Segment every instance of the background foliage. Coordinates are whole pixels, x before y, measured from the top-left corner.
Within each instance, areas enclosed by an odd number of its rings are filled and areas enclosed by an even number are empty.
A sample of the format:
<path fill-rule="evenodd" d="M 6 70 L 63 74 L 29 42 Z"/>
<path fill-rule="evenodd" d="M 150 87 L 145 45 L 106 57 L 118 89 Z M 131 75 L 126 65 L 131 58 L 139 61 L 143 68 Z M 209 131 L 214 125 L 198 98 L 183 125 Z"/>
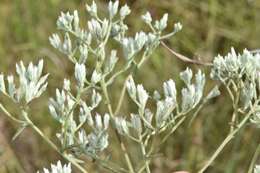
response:
<path fill-rule="evenodd" d="M 132 10 L 131 17 L 127 18 L 131 31 L 139 30 L 143 25 L 138 18 L 148 10 L 156 18 L 167 12 L 172 23 L 179 21 L 183 24 L 183 30 L 166 43 L 173 49 L 187 56 L 204 61 L 211 61 L 217 53 L 224 54 L 229 51 L 231 46 L 240 51 L 246 47 L 250 50 L 260 48 L 260 0 L 200 0 L 196 1 L 184 0 L 126 0 L 121 3 L 127 2 Z M 47 103 L 48 99 L 54 92 L 54 88 L 62 86 L 63 77 L 73 76 L 73 66 L 60 54 L 51 47 L 48 41 L 48 36 L 57 30 L 55 22 L 60 12 L 75 9 L 79 9 L 81 16 L 85 16 L 85 4 L 91 2 L 82 0 L 47 0 L 43 1 L 37 0 L 0 0 L 0 71 L 6 72 L 12 72 L 15 63 L 22 59 L 27 62 L 31 60 L 36 61 L 43 57 L 47 64 L 45 70 L 51 74 L 49 80 L 49 90 L 44 94 L 44 98 L 33 103 L 33 118 L 37 125 L 49 136 L 55 137 L 55 129 L 58 125 L 52 119 L 48 112 Z M 182 169 L 192 171 L 201 166 L 202 162 L 214 151 L 217 145 L 222 141 L 229 129 L 227 125 L 231 118 L 231 102 L 222 95 L 214 100 L 203 109 L 191 127 L 186 123 L 165 145 L 159 156 L 153 163 L 153 172 L 170 172 Z M 0 115 L 0 172 L 32 172 L 59 158 L 57 154 L 45 145 L 38 136 L 28 129 L 13 143 L 11 139 L 17 126 Z M 260 140 L 257 129 L 247 126 L 239 136 L 227 147 L 214 164 L 214 169 L 209 169 L 209 172 L 244 172 L 249 165 L 252 156 L 257 144 Z M 197 68 L 197 66 L 184 63 L 179 61 L 164 48 L 160 47 L 137 75 L 138 79 L 148 88 L 152 89 L 160 87 L 162 82 L 170 78 L 174 78 L 178 84 L 177 74 L 188 66 L 192 68 Z M 132 104 L 124 103 L 124 111 L 133 108 Z M 9 105 L 12 112 L 17 112 L 15 105 Z M 105 2 L 100 0 L 99 3 L 105 8 Z M 114 93 L 114 99 L 118 98 L 119 93 Z M 90 162 L 89 167 L 96 169 Z M 117 85 L 121 85 L 123 81 L 119 81 Z M 1 101 L 8 102 L 1 97 Z M 119 144 L 114 142 L 115 148 Z"/>

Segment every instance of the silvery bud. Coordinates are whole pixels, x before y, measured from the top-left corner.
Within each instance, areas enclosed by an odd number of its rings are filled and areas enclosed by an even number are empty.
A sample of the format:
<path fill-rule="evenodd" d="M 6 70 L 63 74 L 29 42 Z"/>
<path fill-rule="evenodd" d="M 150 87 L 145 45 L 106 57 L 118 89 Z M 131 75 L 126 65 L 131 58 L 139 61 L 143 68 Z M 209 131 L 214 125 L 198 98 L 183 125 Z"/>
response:
<path fill-rule="evenodd" d="M 109 56 L 107 63 L 106 61 L 105 71 L 104 69 L 105 73 L 109 73 L 110 72 L 114 69 L 115 65 L 117 62 L 118 61 L 117 52 L 116 50 L 112 50 L 111 53 L 110 58 Z"/>
<path fill-rule="evenodd" d="M 80 54 L 79 63 L 84 64 L 86 61 L 88 57 L 88 49 L 86 45 L 84 44 L 85 45 L 81 45 L 80 44 L 79 49 Z"/>
<path fill-rule="evenodd" d="M 142 85 L 137 85 L 137 93 L 139 104 L 140 102 L 141 109 L 144 109 L 147 102 L 149 96 L 147 92 L 143 87 Z"/>
<path fill-rule="evenodd" d="M 193 85 L 189 85 L 189 87 L 187 88 L 183 88 L 182 91 L 182 112 L 185 112 L 193 108 L 194 104 L 195 94 L 195 86 Z"/>
<path fill-rule="evenodd" d="M 98 83 L 101 79 L 102 78 L 102 74 L 97 72 L 95 69 L 94 72 L 92 74 L 91 78 L 91 82 L 94 84 Z"/>
<path fill-rule="evenodd" d="M 60 119 L 60 118 L 56 111 L 55 107 L 51 104 L 48 106 L 49 110 L 49 111 L 52 117 L 56 120 L 61 122 Z"/>
<path fill-rule="evenodd" d="M 14 99 L 15 92 L 16 88 L 15 90 L 14 77 L 12 75 L 8 75 L 10 76 L 7 76 L 8 86 L 8 93 L 10 97 Z"/>
<path fill-rule="evenodd" d="M 200 71 L 202 70 L 200 70 L 196 73 L 195 78 L 195 92 L 194 105 L 197 105 L 201 99 L 202 98 L 205 84 L 206 80 L 205 82 L 205 74 Z"/>
<path fill-rule="evenodd" d="M 86 6 L 86 10 L 89 12 L 92 17 L 96 17 L 97 15 L 97 6 L 95 2 L 96 1 L 93 1 L 91 6 L 87 5 Z"/>
<path fill-rule="evenodd" d="M 62 49 L 61 49 L 64 54 L 69 55 L 72 53 L 72 45 L 70 37 L 68 33 L 66 33 L 65 36 L 64 41 L 62 47 Z"/>
<path fill-rule="evenodd" d="M 129 15 L 131 11 L 129 7 L 127 7 L 129 6 L 125 4 L 120 10 L 120 15 L 121 19 L 123 19 L 128 15 Z"/>
<path fill-rule="evenodd" d="M 153 94 L 153 99 L 157 101 L 161 99 L 161 95 L 160 94 L 156 89 Z"/>
<path fill-rule="evenodd" d="M 191 69 L 187 68 L 186 69 L 186 70 L 180 73 L 180 77 L 181 79 L 187 86 L 190 85 L 193 74 Z"/>
<path fill-rule="evenodd" d="M 4 93 L 6 93 L 6 89 L 5 85 L 4 78 L 3 74 L 0 74 L 0 91 Z"/>
<path fill-rule="evenodd" d="M 136 52 L 135 44 L 133 38 L 123 38 L 122 42 L 124 55 L 125 56 L 127 60 L 129 60 L 133 57 Z"/>
<path fill-rule="evenodd" d="M 115 15 L 116 15 L 118 11 L 119 1 L 117 0 L 113 3 L 111 0 L 108 5 L 108 9 L 110 17 L 111 20 Z"/>
<path fill-rule="evenodd" d="M 81 106 L 79 113 L 79 122 L 81 123 L 85 123 L 87 119 L 87 115 L 82 107 Z"/>
<path fill-rule="evenodd" d="M 79 143 L 83 145 L 87 145 L 89 141 L 88 140 L 86 133 L 84 130 L 80 130 L 78 133 L 78 137 Z"/>
<path fill-rule="evenodd" d="M 135 52 L 136 52 L 142 49 L 145 44 L 147 40 L 147 35 L 142 31 L 137 33 L 136 32 L 135 39 Z"/>
<path fill-rule="evenodd" d="M 181 28 L 183 27 L 181 23 L 179 22 L 177 23 L 175 23 L 174 26 L 174 32 L 178 32 L 183 29 Z"/>
<path fill-rule="evenodd" d="M 110 118 L 109 114 L 106 113 L 104 116 L 103 121 L 104 125 L 104 129 L 107 130 L 109 125 Z"/>
<path fill-rule="evenodd" d="M 76 63 L 75 68 L 75 77 L 77 81 L 79 87 L 83 87 L 84 85 L 85 80 L 86 76 L 86 69 L 84 64 L 80 64 Z"/>
<path fill-rule="evenodd" d="M 51 34 L 53 35 L 49 37 L 49 41 L 52 46 L 57 49 L 60 49 L 61 45 L 61 41 L 59 35 L 57 34 Z"/>
<path fill-rule="evenodd" d="M 66 14 L 62 12 L 61 11 L 61 16 L 59 17 L 57 21 L 57 25 L 58 29 L 62 29 L 63 30 L 68 31 L 72 29 L 72 21 L 74 17 L 68 12 Z"/>
<path fill-rule="evenodd" d="M 116 41 L 120 42 L 122 38 L 120 37 L 122 37 L 120 33 L 121 33 L 122 29 L 120 25 L 116 24 L 115 24 L 113 25 L 112 26 L 111 31 L 110 35 L 112 35 L 110 36 L 116 39 L 114 40 L 118 40 Z"/>
<path fill-rule="evenodd" d="M 170 81 L 164 82 L 163 87 L 165 96 L 168 97 L 173 98 L 174 102 L 176 99 L 176 90 L 175 83 L 172 79 L 168 80 Z"/>
<path fill-rule="evenodd" d="M 58 105 L 58 106 L 62 106 L 64 103 L 66 99 L 66 96 L 64 91 L 62 90 L 60 93 L 59 89 L 56 89 L 56 98 Z M 51 102 L 53 102 L 52 100 Z"/>
<path fill-rule="evenodd" d="M 136 100 L 136 87 L 132 76 L 130 76 L 126 82 L 126 87 L 128 92 L 130 96 L 133 100 Z"/>
<path fill-rule="evenodd" d="M 215 86 L 208 94 L 206 97 L 206 100 L 208 100 L 218 96 L 221 94 L 219 90 L 218 86 Z"/>
<path fill-rule="evenodd" d="M 101 115 L 100 115 L 97 113 L 95 117 L 95 121 L 97 130 L 101 131 L 103 129 L 103 125 Z"/>
<path fill-rule="evenodd" d="M 99 39 L 103 38 L 102 37 L 102 29 L 100 24 L 97 20 L 93 19 L 90 20 L 92 21 L 88 21 L 88 26 L 89 30 L 92 35 L 93 36 Z"/>
<path fill-rule="evenodd" d="M 77 32 L 79 29 L 79 20 L 78 11 L 76 10 L 74 10 L 73 15 L 73 22 L 74 30 Z"/>
<path fill-rule="evenodd" d="M 168 16 L 167 12 L 166 14 L 164 14 L 160 21 L 156 21 L 155 24 L 155 28 L 160 31 L 164 30 L 167 26 Z"/>
<path fill-rule="evenodd" d="M 70 91 L 70 80 L 66 79 L 64 79 L 63 88 L 65 91 Z"/>
<path fill-rule="evenodd" d="M 173 111 L 175 104 L 173 101 L 173 99 L 169 97 L 165 98 L 167 99 L 161 101 L 157 101 L 157 108 L 155 116 L 156 126 L 158 128 L 162 128 L 160 127 L 164 126 L 165 122 L 169 117 L 171 112 L 169 111 Z"/>
<path fill-rule="evenodd" d="M 139 116 L 140 115 L 135 114 L 131 114 L 131 122 L 132 126 L 138 133 L 139 134 L 143 133 L 142 132 L 142 125 L 141 120 Z"/>
<path fill-rule="evenodd" d="M 96 108 L 99 104 L 101 102 L 102 98 L 100 94 L 94 90 L 93 91 L 92 97 L 91 101 L 92 99 L 92 104 L 91 109 L 92 109 Z"/>
<path fill-rule="evenodd" d="M 143 17 L 141 17 L 145 23 L 150 24 L 152 22 L 152 18 L 150 13 L 149 12 L 145 12 L 147 13 L 141 16 Z"/>
<path fill-rule="evenodd" d="M 128 125 L 126 120 L 123 118 L 119 117 L 115 117 L 114 119 L 116 130 L 117 128 L 118 133 L 120 133 L 122 135 L 128 135 L 129 133 Z"/>
<path fill-rule="evenodd" d="M 159 43 L 159 38 L 155 35 L 151 33 L 148 33 L 147 36 L 146 46 L 149 48 L 153 47 L 157 47 L 158 46 L 160 42 Z"/>

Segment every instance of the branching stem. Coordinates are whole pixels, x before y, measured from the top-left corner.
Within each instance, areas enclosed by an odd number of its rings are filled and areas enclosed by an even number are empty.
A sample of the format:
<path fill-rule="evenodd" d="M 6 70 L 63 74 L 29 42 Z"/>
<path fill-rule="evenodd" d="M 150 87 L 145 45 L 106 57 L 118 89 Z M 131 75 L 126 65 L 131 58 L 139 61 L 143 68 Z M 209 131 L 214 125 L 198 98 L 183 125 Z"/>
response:
<path fill-rule="evenodd" d="M 54 143 L 47 137 L 44 134 L 31 120 L 28 116 L 26 112 L 23 111 L 22 113 L 26 123 L 40 136 L 44 139 L 45 142 L 57 152 L 65 159 L 69 161 L 73 165 L 77 168 L 83 173 L 88 173 L 88 171 L 86 170 L 74 160 L 68 156 L 62 153 Z M 6 115 L 14 121 L 17 122 L 21 122 L 20 120 L 18 121 L 8 112 L 2 104 L 0 104 L 0 107 L 1 109 L 5 114 Z M 25 122 L 23 121 L 22 121 L 23 123 Z"/>

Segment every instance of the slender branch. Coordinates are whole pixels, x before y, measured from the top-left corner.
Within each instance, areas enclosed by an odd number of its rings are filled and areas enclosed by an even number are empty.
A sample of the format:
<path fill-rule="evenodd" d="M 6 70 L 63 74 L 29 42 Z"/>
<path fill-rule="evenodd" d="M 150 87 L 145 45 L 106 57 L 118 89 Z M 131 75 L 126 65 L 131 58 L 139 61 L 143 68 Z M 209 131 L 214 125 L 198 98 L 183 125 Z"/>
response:
<path fill-rule="evenodd" d="M 120 95 L 119 103 L 118 101 L 118 103 L 114 114 L 117 115 L 119 112 L 121 108 L 123 101 L 126 91 L 126 86 L 125 81 Z M 126 82 L 128 80 L 129 76 L 126 78 Z"/>
<path fill-rule="evenodd" d="M 0 104 L 0 109 L 4 112 L 7 117 L 16 122 L 20 124 L 23 124 L 27 122 L 18 119 L 11 115 L 1 103 Z"/>
<path fill-rule="evenodd" d="M 42 137 L 46 143 L 47 143 L 57 152 L 65 159 L 69 161 L 73 165 L 79 169 L 82 173 L 88 173 L 88 171 L 86 170 L 76 162 L 72 159 L 66 155 L 62 154 L 56 145 L 48 138 L 44 135 L 42 131 L 33 123 L 27 115 L 27 113 L 23 111 L 23 116 L 28 124 L 34 131 L 38 133 L 38 135 Z M 1 103 L 0 106 L 0 107 L 6 115 L 14 121 L 16 122 L 23 123 L 25 122 L 23 121 L 21 121 L 14 118 L 14 115 L 13 117 Z"/>
<path fill-rule="evenodd" d="M 220 153 L 229 142 L 233 139 L 234 135 L 236 135 L 236 134 L 245 124 L 250 117 L 252 113 L 251 110 L 238 125 L 237 128 L 230 132 L 224 140 L 217 149 L 214 153 L 202 168 L 202 170 L 201 168 L 199 172 L 198 170 L 198 173 L 203 173 L 213 162 Z"/>
<path fill-rule="evenodd" d="M 133 173 L 135 172 L 133 166 L 132 162 L 131 161 L 125 145 L 117 131 L 115 129 L 116 136 L 120 144 L 121 150 L 123 151 L 126 162 L 130 172 Z M 101 83 L 101 87 L 105 97 L 107 103 L 106 103 L 110 114 L 112 118 L 114 118 L 114 114 L 112 109 L 112 105 L 111 105 L 109 96 L 108 95 L 107 86 L 104 78 L 102 78 Z"/>
<path fill-rule="evenodd" d="M 139 137 L 141 149 L 144 161 L 145 161 L 145 168 L 147 173 L 151 173 L 149 166 L 149 161 L 147 160 L 147 156 L 145 146 L 143 142 L 143 139 L 141 134 L 139 134 Z"/>
<path fill-rule="evenodd" d="M 248 172 L 249 173 L 253 173 L 253 170 L 257 159 L 260 153 L 260 143 L 259 143 L 253 157 L 251 161 L 250 166 Z"/>
<path fill-rule="evenodd" d="M 235 101 L 233 103 L 233 111 L 234 109 L 231 121 L 230 131 L 233 131 L 235 127 L 236 123 L 236 121 L 238 113 L 238 106 L 240 95 L 239 93 L 241 92 L 235 91 L 236 95 L 235 96 Z"/>
<path fill-rule="evenodd" d="M 195 119 L 200 111 L 206 103 L 207 101 L 205 98 L 202 102 L 202 104 L 200 104 L 200 105 L 193 115 L 189 123 L 189 127 L 190 127 L 192 123 Z"/>
<path fill-rule="evenodd" d="M 159 42 L 161 43 L 163 47 L 165 47 L 168 51 L 174 55 L 179 59 L 182 61 L 185 61 L 183 62 L 194 64 L 208 66 L 212 66 L 212 63 L 197 61 L 199 60 L 194 60 L 187 57 L 181 54 L 176 52 L 172 49 L 167 46 L 163 41 Z"/>

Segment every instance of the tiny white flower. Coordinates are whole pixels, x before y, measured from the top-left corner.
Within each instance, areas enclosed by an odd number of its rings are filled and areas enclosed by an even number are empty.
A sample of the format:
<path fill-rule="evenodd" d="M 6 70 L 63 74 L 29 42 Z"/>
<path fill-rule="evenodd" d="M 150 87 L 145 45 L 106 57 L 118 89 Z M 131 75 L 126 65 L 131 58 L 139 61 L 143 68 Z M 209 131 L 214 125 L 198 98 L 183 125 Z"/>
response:
<path fill-rule="evenodd" d="M 95 69 L 94 72 L 92 74 L 91 78 L 91 82 L 94 84 L 98 83 L 101 79 L 102 78 L 102 74 L 97 72 Z"/>
<path fill-rule="evenodd" d="M 137 85 L 137 90 L 138 100 L 140 104 L 142 109 L 144 109 L 147 102 L 149 96 L 147 92 L 143 87 L 142 85 Z"/>
<path fill-rule="evenodd" d="M 86 4 L 86 9 L 90 14 L 90 15 L 94 17 L 97 16 L 97 6 L 95 2 L 96 1 L 92 1 L 92 5 L 91 6 L 87 5 Z"/>
<path fill-rule="evenodd" d="M 120 10 L 120 15 L 123 20 L 127 15 L 129 15 L 131 11 L 129 7 L 127 7 L 129 6 L 125 4 Z"/>
<path fill-rule="evenodd" d="M 78 84 L 79 87 L 83 87 L 84 85 L 86 74 L 86 69 L 84 64 L 80 64 L 76 63 L 75 68 L 75 77 L 78 83 Z"/>
<path fill-rule="evenodd" d="M 109 1 L 108 8 L 109 14 L 111 19 L 117 14 L 119 5 L 119 1 L 117 0 L 113 3 L 112 1 Z"/>
<path fill-rule="evenodd" d="M 145 23 L 150 24 L 152 22 L 152 18 L 150 13 L 149 12 L 145 12 L 147 13 L 141 16 L 143 17 L 141 17 Z"/>

